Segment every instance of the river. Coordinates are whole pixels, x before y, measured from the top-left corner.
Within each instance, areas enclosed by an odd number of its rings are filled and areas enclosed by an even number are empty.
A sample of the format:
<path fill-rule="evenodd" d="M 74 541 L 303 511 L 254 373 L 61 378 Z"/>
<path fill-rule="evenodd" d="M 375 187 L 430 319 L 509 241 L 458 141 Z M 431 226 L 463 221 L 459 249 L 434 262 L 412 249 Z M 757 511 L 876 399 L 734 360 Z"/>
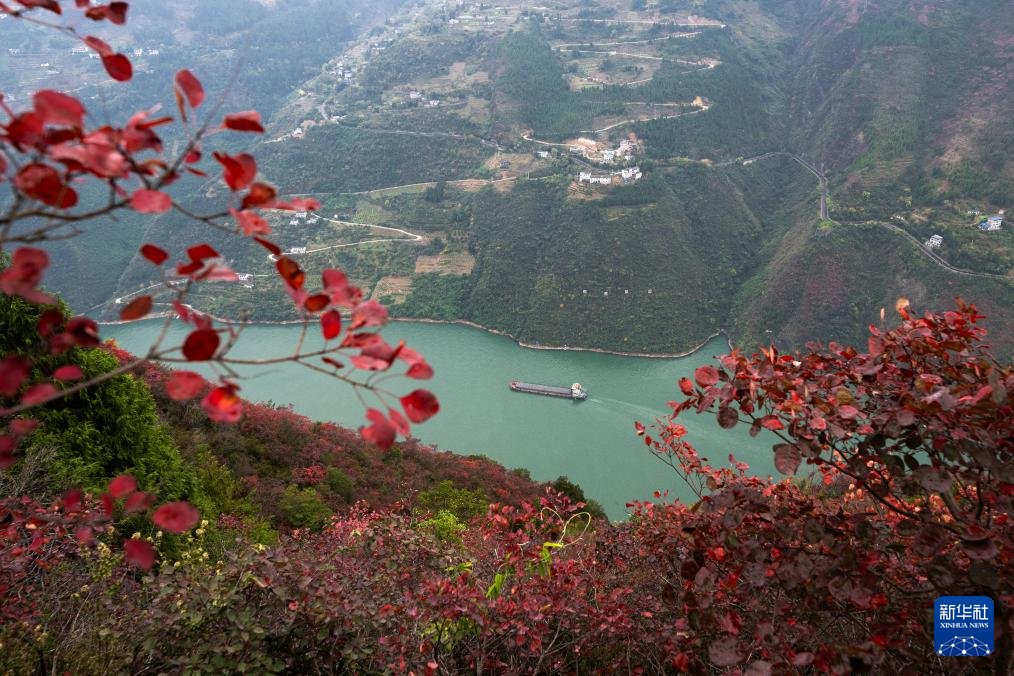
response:
<path fill-rule="evenodd" d="M 425 424 L 413 426 L 413 434 L 430 445 L 462 454 L 483 454 L 511 468 L 525 467 L 536 480 L 551 480 L 563 474 L 582 486 L 587 496 L 600 501 L 612 519 L 624 518 L 626 502 L 651 499 L 656 489 L 683 498 L 693 497 L 671 470 L 651 454 L 634 430 L 634 420 L 648 424 L 666 413 L 666 402 L 678 397 L 677 380 L 728 349 L 718 338 L 690 357 L 678 359 L 647 359 L 585 352 L 528 350 L 507 338 L 465 326 L 395 322 L 384 329 L 385 338 L 392 344 L 401 339 L 424 355 L 436 371 L 428 385 L 441 400 L 441 412 Z M 363 423 L 363 410 L 350 388 L 335 380 L 292 364 L 243 371 L 241 396 L 254 401 L 292 404 L 296 411 L 311 418 L 356 427 Z M 750 438 L 745 424 L 728 431 L 718 427 L 713 416 L 690 414 L 683 421 L 696 448 L 718 464 L 725 463 L 730 450 L 759 474 L 773 473 L 771 439 Z M 279 356 L 291 353 L 300 329 L 296 326 L 254 325 L 247 328 L 233 356 Z M 162 322 L 147 321 L 103 327 L 103 337 L 115 338 L 123 348 L 142 354 L 154 338 Z M 582 402 L 511 392 L 507 384 L 512 379 L 567 386 L 578 380 L 590 395 Z M 171 335 L 178 345 L 186 330 L 179 322 Z M 390 384 L 412 390 L 419 383 L 400 379 Z"/>

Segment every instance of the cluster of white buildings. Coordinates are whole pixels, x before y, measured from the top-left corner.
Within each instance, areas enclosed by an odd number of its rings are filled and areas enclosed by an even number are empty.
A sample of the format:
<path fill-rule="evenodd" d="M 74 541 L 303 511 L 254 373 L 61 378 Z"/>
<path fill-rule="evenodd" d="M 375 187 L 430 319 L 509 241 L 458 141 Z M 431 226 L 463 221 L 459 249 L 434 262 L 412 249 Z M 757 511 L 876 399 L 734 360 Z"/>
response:
<path fill-rule="evenodd" d="M 1000 210 L 996 215 L 990 216 L 983 220 L 979 224 L 979 228 L 981 231 L 988 232 L 998 231 L 1002 228 L 1005 212 L 1004 210 Z"/>
<path fill-rule="evenodd" d="M 291 219 L 288 225 L 296 226 L 300 225 L 304 222 L 307 224 L 315 224 L 319 221 L 319 217 L 315 214 L 304 211 L 294 212 L 292 219 Z"/>
<path fill-rule="evenodd" d="M 437 99 L 426 99 L 423 93 L 419 91 L 409 91 L 409 97 L 410 101 L 417 101 L 423 103 L 426 107 L 433 108 L 438 107 L 441 102 Z"/>
<path fill-rule="evenodd" d="M 613 164 L 621 162 L 631 162 L 638 149 L 638 144 L 634 141 L 627 139 L 622 139 L 616 148 L 604 148 L 598 143 L 589 139 L 580 138 L 567 148 L 573 154 L 579 155 L 587 160 L 609 164 Z"/>
<path fill-rule="evenodd" d="M 635 182 L 642 177 L 642 173 L 639 167 L 635 166 L 604 174 L 595 174 L 591 172 L 580 172 L 578 176 L 579 183 L 588 183 L 592 185 L 612 185 L 617 178 L 621 184 L 627 184 Z"/>
<path fill-rule="evenodd" d="M 943 245 L 943 240 L 942 236 L 938 234 L 934 234 L 923 244 L 928 248 L 938 248 Z"/>
<path fill-rule="evenodd" d="M 356 67 L 352 65 L 347 65 L 340 62 L 331 70 L 331 74 L 342 80 L 351 84 L 355 76 Z"/>

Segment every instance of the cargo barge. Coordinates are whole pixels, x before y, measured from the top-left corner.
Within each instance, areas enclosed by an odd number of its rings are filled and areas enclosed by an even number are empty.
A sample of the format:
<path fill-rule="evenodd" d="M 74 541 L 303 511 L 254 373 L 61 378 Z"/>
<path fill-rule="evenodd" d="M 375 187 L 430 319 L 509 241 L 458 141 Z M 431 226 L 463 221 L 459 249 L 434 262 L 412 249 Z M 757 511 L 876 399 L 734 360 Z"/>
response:
<path fill-rule="evenodd" d="M 509 384 L 510 389 L 515 391 L 576 400 L 583 400 L 587 398 L 587 393 L 580 383 L 574 383 L 570 388 L 564 387 L 535 384 L 518 381 L 511 381 Z"/>

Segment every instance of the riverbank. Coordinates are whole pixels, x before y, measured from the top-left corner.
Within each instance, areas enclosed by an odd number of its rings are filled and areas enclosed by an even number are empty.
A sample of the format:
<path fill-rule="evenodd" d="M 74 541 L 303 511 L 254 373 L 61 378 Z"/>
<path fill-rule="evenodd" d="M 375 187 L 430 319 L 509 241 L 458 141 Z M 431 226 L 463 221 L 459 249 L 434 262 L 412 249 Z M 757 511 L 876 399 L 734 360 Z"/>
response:
<path fill-rule="evenodd" d="M 730 350 L 734 349 L 731 338 L 722 328 L 708 336 L 699 344 L 683 352 L 669 353 L 650 353 L 618 351 L 601 348 L 574 346 L 557 346 L 537 344 L 524 341 L 510 333 L 489 327 L 467 320 L 446 320 L 426 318 L 391 317 L 390 321 L 396 322 L 430 324 L 449 324 L 465 326 L 499 336 L 508 338 L 521 347 L 534 350 L 550 351 L 583 352 L 647 359 L 675 359 L 687 357 L 696 353 L 713 340 L 720 336 L 724 337 Z M 285 320 L 251 320 L 243 321 L 218 317 L 198 310 L 189 305 L 185 305 L 189 310 L 199 312 L 220 323 L 273 326 L 300 325 L 304 323 L 303 319 Z M 96 322 L 102 326 L 116 326 L 154 319 L 164 319 L 174 313 L 167 311 L 150 314 L 142 319 L 125 321 L 121 320 L 103 321 Z"/>

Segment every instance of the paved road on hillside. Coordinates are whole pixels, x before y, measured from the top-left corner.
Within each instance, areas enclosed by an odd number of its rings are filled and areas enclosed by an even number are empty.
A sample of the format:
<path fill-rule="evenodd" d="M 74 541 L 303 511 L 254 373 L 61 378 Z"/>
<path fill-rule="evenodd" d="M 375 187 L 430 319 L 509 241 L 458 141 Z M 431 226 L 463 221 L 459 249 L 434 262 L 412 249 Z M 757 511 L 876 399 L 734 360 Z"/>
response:
<path fill-rule="evenodd" d="M 1007 275 L 971 271 L 954 267 L 906 230 L 893 224 L 885 222 L 876 222 L 876 224 L 885 229 L 902 235 L 908 239 L 916 245 L 918 249 L 940 267 L 953 273 L 971 277 L 975 277 L 987 279 L 994 279 L 1012 282 L 1014 278 Z"/>

